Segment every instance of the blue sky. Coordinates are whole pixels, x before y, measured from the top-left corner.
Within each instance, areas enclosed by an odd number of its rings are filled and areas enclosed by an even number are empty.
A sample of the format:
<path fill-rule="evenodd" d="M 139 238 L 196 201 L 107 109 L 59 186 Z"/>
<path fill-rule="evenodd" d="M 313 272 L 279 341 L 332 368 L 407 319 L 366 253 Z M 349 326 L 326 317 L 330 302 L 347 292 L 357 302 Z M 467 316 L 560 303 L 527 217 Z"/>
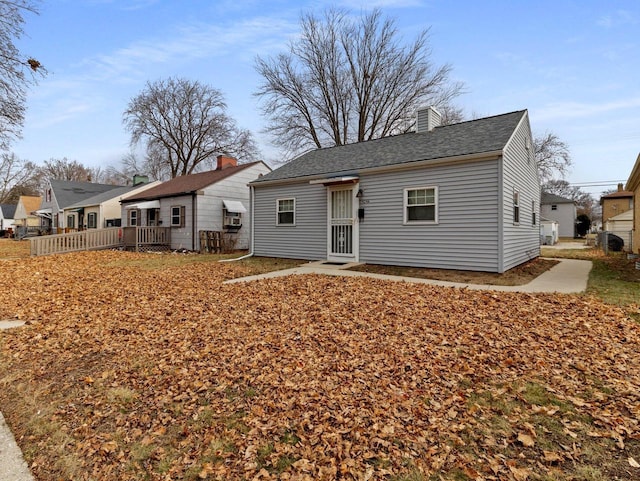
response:
<path fill-rule="evenodd" d="M 534 133 L 554 132 L 570 146 L 574 164 L 568 180 L 576 184 L 626 180 L 640 150 L 640 4 L 637 0 L 619 1 L 556 0 L 523 1 L 371 0 L 316 1 L 198 0 L 43 0 L 39 15 L 27 17 L 26 36 L 19 44 L 23 53 L 36 57 L 49 69 L 49 75 L 30 91 L 23 139 L 13 145 L 16 155 L 40 163 L 51 158 L 67 157 L 92 167 L 116 165 L 129 150 L 129 137 L 122 125 L 122 114 L 131 98 L 138 94 L 149 81 L 176 75 L 206 83 L 224 92 L 230 113 L 241 127 L 253 130 L 267 163 L 277 159 L 278 152 L 269 143 L 254 93 L 261 81 L 254 68 L 256 55 L 271 56 L 283 51 L 299 29 L 299 13 L 337 5 L 359 12 L 376 6 L 395 21 L 400 35 L 409 41 L 428 26 L 434 64 L 451 63 L 454 79 L 465 82 L 468 91 L 456 101 L 470 117 L 492 115 L 528 108 Z M 614 185 L 583 187 L 596 195 Z"/>

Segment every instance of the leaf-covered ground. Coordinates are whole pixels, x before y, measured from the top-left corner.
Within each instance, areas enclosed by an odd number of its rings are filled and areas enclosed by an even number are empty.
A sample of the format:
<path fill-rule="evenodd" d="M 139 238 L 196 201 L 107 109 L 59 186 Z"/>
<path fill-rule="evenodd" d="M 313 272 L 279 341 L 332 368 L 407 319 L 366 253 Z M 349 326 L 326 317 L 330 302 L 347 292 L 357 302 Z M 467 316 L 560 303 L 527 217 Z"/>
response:
<path fill-rule="evenodd" d="M 640 327 L 619 309 L 589 298 L 560 295 L 535 295 L 473 291 L 354 278 L 300 276 L 229 285 L 221 281 L 250 272 L 247 265 L 203 263 L 147 270 L 138 265 L 145 256 L 118 252 L 99 252 L 2 262 L 0 319 L 19 318 L 30 322 L 23 328 L 0 332 L 0 405 L 38 480 L 314 479 L 465 480 L 590 480 L 640 479 Z"/>

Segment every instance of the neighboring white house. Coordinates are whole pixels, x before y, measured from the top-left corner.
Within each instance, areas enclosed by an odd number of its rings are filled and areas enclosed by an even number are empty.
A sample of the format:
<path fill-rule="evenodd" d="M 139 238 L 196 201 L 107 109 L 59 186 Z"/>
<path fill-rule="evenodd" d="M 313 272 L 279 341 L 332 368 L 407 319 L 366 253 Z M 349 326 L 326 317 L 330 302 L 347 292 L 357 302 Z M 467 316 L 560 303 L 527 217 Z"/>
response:
<path fill-rule="evenodd" d="M 161 183 L 158 180 L 150 183 L 143 183 L 132 186 L 115 188 L 68 206 L 63 209 L 64 217 L 66 221 L 66 225 L 74 225 L 81 229 L 90 229 L 112 227 L 119 227 L 121 224 L 121 201 L 127 198 L 145 191 Z"/>
<path fill-rule="evenodd" d="M 43 198 L 39 196 L 20 196 L 14 214 L 14 225 L 24 227 L 37 227 L 41 224 L 39 218 L 35 213 L 39 208 Z"/>
<path fill-rule="evenodd" d="M 236 159 L 220 155 L 217 159 L 217 166 L 215 170 L 177 177 L 123 200 L 121 214 L 123 226 L 159 226 L 171 228 L 171 249 L 199 250 L 199 231 L 215 231 L 224 232 L 233 239 L 236 249 L 247 249 L 249 245 L 251 222 L 249 209 L 250 201 L 250 190 L 248 184 L 259 177 L 270 172 L 270 168 L 261 161 L 238 165 Z"/>
<path fill-rule="evenodd" d="M 0 230 L 4 231 L 9 228 L 13 228 L 14 221 L 14 217 L 17 205 L 13 204 L 0 204 Z"/>
<path fill-rule="evenodd" d="M 254 255 L 346 262 L 354 261 L 379 264 L 496 272 L 500 273 L 538 256 L 540 252 L 539 206 L 540 190 L 528 114 L 525 110 L 449 125 L 440 126 L 440 114 L 432 108 L 418 110 L 416 131 L 369 141 L 310 151 L 251 183 L 253 194 L 254 227 L 252 249 Z"/>
<path fill-rule="evenodd" d="M 558 221 L 558 233 L 560 237 L 567 237 L 574 238 L 576 234 L 576 228 L 577 212 L 576 203 L 574 200 L 559 196 L 554 194 L 543 192 L 541 196 L 540 211 L 541 218 Z"/>

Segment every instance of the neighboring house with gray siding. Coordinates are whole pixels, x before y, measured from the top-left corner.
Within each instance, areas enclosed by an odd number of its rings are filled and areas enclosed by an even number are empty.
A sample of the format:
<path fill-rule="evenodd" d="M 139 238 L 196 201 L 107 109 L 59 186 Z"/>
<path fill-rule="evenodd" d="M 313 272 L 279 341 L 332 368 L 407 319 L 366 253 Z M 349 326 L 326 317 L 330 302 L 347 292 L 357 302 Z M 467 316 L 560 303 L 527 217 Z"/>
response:
<path fill-rule="evenodd" d="M 539 210 L 540 190 L 528 114 L 526 110 L 440 127 L 440 115 L 434 108 L 418 111 L 417 131 L 370 141 L 311 151 L 252 182 L 254 222 L 252 248 L 253 255 L 345 262 L 354 261 L 377 264 L 498 272 L 503 272 L 540 255 Z"/>
<path fill-rule="evenodd" d="M 116 185 L 106 184 L 50 179 L 44 193 L 44 197 L 40 206 L 35 212 L 40 218 L 40 225 L 45 229 L 49 230 L 54 234 L 77 230 L 81 226 L 85 225 L 85 220 L 82 215 L 75 215 L 69 216 L 64 214 L 64 210 L 70 206 L 92 197 L 120 187 Z"/>
<path fill-rule="evenodd" d="M 217 166 L 215 170 L 180 176 L 122 200 L 121 205 L 122 226 L 154 226 L 171 227 L 171 249 L 199 250 L 199 231 L 218 231 L 226 233 L 235 243 L 236 249 L 248 249 L 249 245 L 251 223 L 249 210 L 250 198 L 249 183 L 262 175 L 269 173 L 271 169 L 261 161 L 238 165 L 236 159 L 220 155 L 217 159 Z"/>
<path fill-rule="evenodd" d="M 541 196 L 541 216 L 546 219 L 553 220 L 558 222 L 558 236 L 572 238 L 576 235 L 575 227 L 576 227 L 577 214 L 576 201 L 554 194 L 543 192 Z"/>

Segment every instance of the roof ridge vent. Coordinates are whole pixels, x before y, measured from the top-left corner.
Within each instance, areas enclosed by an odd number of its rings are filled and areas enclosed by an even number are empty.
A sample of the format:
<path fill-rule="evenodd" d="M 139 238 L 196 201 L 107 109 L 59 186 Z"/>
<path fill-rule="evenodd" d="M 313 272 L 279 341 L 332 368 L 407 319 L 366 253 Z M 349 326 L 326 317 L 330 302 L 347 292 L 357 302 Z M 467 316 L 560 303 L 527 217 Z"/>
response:
<path fill-rule="evenodd" d="M 429 106 L 427 107 L 422 107 L 417 110 L 416 132 L 427 132 L 432 130 L 436 127 L 441 125 L 442 117 L 441 113 L 433 106 Z"/>

